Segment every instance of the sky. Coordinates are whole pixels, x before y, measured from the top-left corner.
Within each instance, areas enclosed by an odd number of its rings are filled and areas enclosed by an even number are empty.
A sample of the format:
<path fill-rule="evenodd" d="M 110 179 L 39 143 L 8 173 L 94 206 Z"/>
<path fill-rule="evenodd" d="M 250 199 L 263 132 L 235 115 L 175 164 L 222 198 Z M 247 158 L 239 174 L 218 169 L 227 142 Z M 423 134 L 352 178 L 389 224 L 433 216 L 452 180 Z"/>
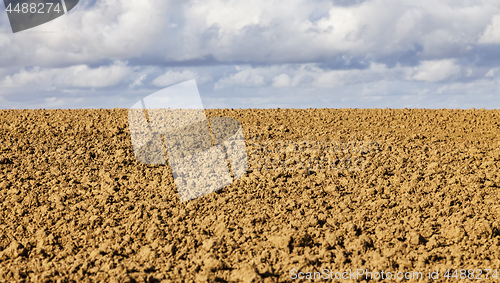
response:
<path fill-rule="evenodd" d="M 43 25 L 17 33 L 12 32 L 4 5 L 0 3 L 0 109 L 131 108 L 140 98 L 175 84 L 195 79 L 205 108 L 397 108 L 464 109 L 477 108 L 500 109 L 500 2 L 496 0 L 324 0 L 257 0 L 247 1 L 213 0 L 81 0 L 79 4 L 67 14 Z"/>

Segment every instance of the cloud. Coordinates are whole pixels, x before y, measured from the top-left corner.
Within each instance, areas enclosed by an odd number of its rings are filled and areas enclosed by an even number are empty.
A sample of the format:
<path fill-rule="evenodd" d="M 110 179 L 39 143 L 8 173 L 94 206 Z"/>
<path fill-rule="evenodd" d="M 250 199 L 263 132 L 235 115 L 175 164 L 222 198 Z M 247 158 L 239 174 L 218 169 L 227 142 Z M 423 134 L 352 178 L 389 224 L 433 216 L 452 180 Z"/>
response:
<path fill-rule="evenodd" d="M 484 32 L 480 38 L 478 42 L 480 43 L 487 44 L 500 44 L 500 14 L 493 16 L 491 23 L 486 27 L 486 28 Z"/>
<path fill-rule="evenodd" d="M 273 81 L 272 86 L 275 87 L 289 87 L 291 83 L 291 78 L 286 74 L 281 74 L 273 78 Z"/>
<path fill-rule="evenodd" d="M 362 82 L 367 83 L 380 80 L 390 80 L 400 76 L 402 69 L 400 68 L 396 68 L 390 69 L 386 66 L 382 64 L 372 63 L 369 68 L 360 70 L 359 69 L 347 70 L 324 70 L 316 68 L 312 74 L 315 79 L 312 85 L 319 88 L 329 88 L 341 85 L 361 83 Z"/>
<path fill-rule="evenodd" d="M 49 97 L 44 99 L 45 102 L 45 106 L 51 108 L 59 107 L 64 105 L 65 103 L 64 99 L 60 99 L 57 97 Z"/>
<path fill-rule="evenodd" d="M 456 64 L 453 60 L 445 59 L 446 60 L 424 61 L 417 67 L 413 68 L 413 73 L 410 77 L 411 79 L 416 80 L 431 82 L 435 82 L 444 80 L 459 74 L 461 70 L 460 66 Z"/>
<path fill-rule="evenodd" d="M 33 33 L 16 36 L 6 33 L 0 35 L 0 65 L 21 66 L 60 67 L 66 65 L 97 63 L 103 60 L 128 60 L 132 58 L 143 58 L 150 64 L 182 63 L 211 57 L 217 62 L 261 63 L 268 64 L 317 63 L 343 56 L 353 57 L 366 56 L 381 63 L 385 60 L 393 60 L 419 46 L 422 50 L 417 54 L 420 60 L 437 60 L 460 56 L 478 43 L 498 43 L 498 26 L 500 7 L 494 0 L 481 0 L 472 2 L 388 0 L 356 2 L 352 5 L 328 0 L 312 1 L 301 0 L 279 1 L 258 0 L 245 2 L 217 0 L 167 1 L 162 0 L 138 1 L 101 0 L 92 5 L 82 5 L 67 15 L 34 29 Z"/>
<path fill-rule="evenodd" d="M 392 56 L 399 56 L 419 45 L 423 48 L 419 56 L 422 60 L 443 59 L 458 56 L 477 43 L 478 36 L 490 22 L 490 18 L 500 11 L 498 5 L 493 1 L 465 2 L 447 1 L 399 1 L 394 0 L 368 1 L 352 6 L 338 6 L 329 1 L 272 1 L 232 2 L 218 0 L 196 1 L 184 14 L 189 23 L 185 27 L 191 36 L 190 44 L 195 45 L 200 57 L 210 55 L 222 62 L 240 61 L 247 62 L 260 62 L 270 64 L 318 62 L 344 55 L 353 56 L 363 56 L 368 54 L 372 59 L 379 60 Z"/>
<path fill-rule="evenodd" d="M 184 70 L 180 72 L 169 70 L 167 72 L 153 80 L 152 84 L 156 86 L 164 87 L 172 85 L 193 79 L 196 79 L 197 84 L 204 84 L 212 79 L 209 75 L 202 75 L 196 72 L 188 70 Z"/>
<path fill-rule="evenodd" d="M 95 87 L 100 88 L 113 86 L 118 84 L 127 78 L 132 73 L 132 69 L 123 62 L 116 62 L 110 66 L 104 66 L 96 68 L 90 68 L 86 65 L 78 65 L 65 68 L 54 69 L 45 69 L 37 67 L 31 70 L 27 70 L 23 69 L 17 73 L 5 77 L 0 83 L 0 87 L 10 88 L 29 87 L 36 85 L 51 88 L 55 87 L 62 88 L 74 87 L 79 88 L 91 88 Z"/>
<path fill-rule="evenodd" d="M 31 29 L 23 34 L 7 34 L 9 28 L 4 26 L 5 33 L 0 34 L 0 65 L 26 65 L 46 67 L 58 67 L 70 64 L 85 64 L 98 62 L 102 60 L 121 60 L 140 55 L 152 45 L 159 36 L 168 36 L 168 29 L 164 29 L 168 23 L 163 11 L 167 10 L 169 1 L 157 0 L 146 1 L 132 0 L 125 1 L 113 0 L 96 1 L 94 5 L 79 5 L 67 15 L 45 24 Z"/>
<path fill-rule="evenodd" d="M 268 87 L 281 88 L 285 87 L 302 88 L 331 88 L 343 85 L 371 82 L 381 80 L 391 80 L 404 79 L 404 74 L 410 70 L 410 68 L 404 67 L 389 68 L 382 64 L 372 63 L 367 69 L 335 70 L 331 70 L 320 68 L 318 64 L 297 64 L 277 65 L 253 68 L 249 66 L 238 66 L 236 74 L 227 75 L 219 79 L 215 84 L 215 89 L 219 89 L 235 87 Z"/>
<path fill-rule="evenodd" d="M 246 67 L 237 67 L 238 72 L 229 76 L 225 77 L 221 79 L 215 84 L 214 89 L 221 89 L 226 87 L 235 86 L 253 87 L 264 86 L 265 80 L 263 74 L 258 74 L 266 70 L 261 68 L 256 69 L 244 66 Z"/>

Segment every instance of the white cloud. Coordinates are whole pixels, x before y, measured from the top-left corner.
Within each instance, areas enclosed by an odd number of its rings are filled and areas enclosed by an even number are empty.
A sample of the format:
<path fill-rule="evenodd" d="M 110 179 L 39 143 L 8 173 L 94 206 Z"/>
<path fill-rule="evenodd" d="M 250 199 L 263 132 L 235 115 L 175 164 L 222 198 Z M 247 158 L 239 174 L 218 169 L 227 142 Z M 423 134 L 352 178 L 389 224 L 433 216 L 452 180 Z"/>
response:
<path fill-rule="evenodd" d="M 14 88 L 25 87 L 32 87 L 36 85 L 51 88 L 58 87 L 62 88 L 73 87 L 81 88 L 96 87 L 107 87 L 116 85 L 127 78 L 132 73 L 132 69 L 123 62 L 117 62 L 110 66 L 105 66 L 92 69 L 85 65 L 78 65 L 65 68 L 43 69 L 38 67 L 28 71 L 24 69 L 15 74 L 6 76 L 0 83 L 0 87 Z"/>
<path fill-rule="evenodd" d="M 184 70 L 179 72 L 168 70 L 167 72 L 153 80 L 152 84 L 156 86 L 164 87 L 172 85 L 186 81 L 194 79 L 196 80 L 197 84 L 204 84 L 212 79 L 209 75 L 204 75 L 188 70 Z"/>
<path fill-rule="evenodd" d="M 346 70 L 329 70 L 318 67 L 318 64 L 280 65 L 252 68 L 248 66 L 242 66 L 238 67 L 236 74 L 227 75 L 216 82 L 215 88 L 220 89 L 232 87 L 273 87 L 280 88 L 284 87 L 307 88 L 332 88 L 343 85 L 371 82 L 381 80 L 395 80 L 404 78 L 404 74 L 408 71 L 408 68 L 397 67 L 390 69 L 384 65 L 372 63 L 369 68 L 360 70 L 356 69 Z"/>
<path fill-rule="evenodd" d="M 460 82 L 453 83 L 442 86 L 435 91 L 434 94 L 463 94 L 468 95 L 472 99 L 482 100 L 482 99 L 490 97 L 498 97 L 498 91 L 500 84 L 500 80 L 495 80 L 482 79 L 475 81 L 466 83 Z M 482 107 L 489 108 L 493 107 L 499 109 L 500 109 L 500 103 L 495 105 L 485 105 Z"/>
<path fill-rule="evenodd" d="M 422 46 L 421 56 L 425 59 L 445 58 L 466 50 L 476 43 L 478 36 L 488 24 L 491 17 L 500 11 L 500 6 L 491 0 L 468 2 L 446 1 L 410 1 L 390 0 L 370 1 L 347 7 L 334 6 L 330 1 L 266 1 L 262 0 L 247 2 L 212 0 L 190 2 L 192 7 L 184 12 L 188 23 L 184 30 L 190 34 L 190 42 L 189 52 L 197 52 L 199 57 L 210 55 L 221 61 L 255 61 L 273 63 L 313 62 L 347 54 L 352 56 L 369 55 L 373 58 L 383 58 L 413 49 L 415 45 Z M 325 11 L 317 20 L 311 20 L 311 16 L 320 12 Z M 197 58 L 194 53 L 191 58 Z"/>
<path fill-rule="evenodd" d="M 222 78 L 215 84 L 214 89 L 221 89 L 226 87 L 235 86 L 254 87 L 261 86 L 265 86 L 265 80 L 263 75 L 259 74 L 263 69 L 256 69 L 245 67 L 244 68 L 238 67 L 238 72 L 227 77 Z"/>
<path fill-rule="evenodd" d="M 492 18 L 491 22 L 486 28 L 484 32 L 480 38 L 478 42 L 480 43 L 487 44 L 499 44 L 500 42 L 500 13 Z"/>
<path fill-rule="evenodd" d="M 341 85 L 361 83 L 361 82 L 366 83 L 379 80 L 392 79 L 400 73 L 400 68 L 388 69 L 385 65 L 372 63 L 369 68 L 361 70 L 356 69 L 348 70 L 337 70 L 325 71 L 320 69 L 316 69 L 316 78 L 313 84 L 315 87 L 324 88 L 328 88 L 335 87 Z"/>
<path fill-rule="evenodd" d="M 64 99 L 60 99 L 57 97 L 49 97 L 44 99 L 45 103 L 45 106 L 51 108 L 59 107 L 64 105 L 65 103 Z"/>
<path fill-rule="evenodd" d="M 272 86 L 275 87 L 289 87 L 291 83 L 291 78 L 286 74 L 281 74 L 273 78 L 273 81 Z"/>
<path fill-rule="evenodd" d="M 389 0 L 367 1 L 361 4 L 345 7 L 335 6 L 331 1 L 281 0 L 232 1 L 218 0 L 166 1 L 162 0 L 140 1 L 100 0 L 85 10 L 82 5 L 67 15 L 33 29 L 33 31 L 54 31 L 49 33 L 4 34 L 0 36 L 0 64 L 50 67 L 71 64 L 86 64 L 104 59 L 127 60 L 133 57 L 149 58 L 150 62 L 158 61 L 179 62 L 210 57 L 223 62 L 234 61 L 246 62 L 287 63 L 316 62 L 344 55 L 381 58 L 406 52 L 418 45 L 422 47 L 421 55 L 426 60 L 447 58 L 465 50 L 478 42 L 483 43 L 499 43 L 500 5 L 493 0 L 463 1 L 431 1 Z"/>
<path fill-rule="evenodd" d="M 96 1 L 94 5 L 87 9 L 83 9 L 82 3 L 68 14 L 55 20 L 34 28 L 24 33 L 10 34 L 0 37 L 0 64 L 7 62 L 14 62 L 18 65 L 31 65 L 49 67 L 60 66 L 66 64 L 78 64 L 95 62 L 105 59 L 119 60 L 141 55 L 161 36 L 168 36 L 168 32 L 165 28 L 168 22 L 164 12 L 169 5 L 169 1 L 159 0 L 142 1 L 138 0 L 102 0 Z M 3 44 L 7 39 L 9 44 Z"/>
<path fill-rule="evenodd" d="M 461 70 L 460 66 L 456 64 L 453 60 L 447 59 L 443 60 L 429 61 L 424 61 L 417 67 L 413 68 L 413 73 L 410 77 L 410 79 L 431 82 L 435 82 L 444 80 L 459 74 Z"/>

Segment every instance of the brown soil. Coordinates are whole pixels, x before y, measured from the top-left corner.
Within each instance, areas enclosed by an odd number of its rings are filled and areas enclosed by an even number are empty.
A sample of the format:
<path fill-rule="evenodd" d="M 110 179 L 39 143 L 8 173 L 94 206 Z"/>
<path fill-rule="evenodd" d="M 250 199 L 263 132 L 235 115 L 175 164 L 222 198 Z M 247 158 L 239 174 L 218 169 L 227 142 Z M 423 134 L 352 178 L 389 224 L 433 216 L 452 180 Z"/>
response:
<path fill-rule="evenodd" d="M 350 269 L 382 270 L 391 272 L 422 271 L 426 283 L 428 270 L 439 270 L 439 279 L 431 282 L 448 281 L 443 277 L 445 269 L 500 269 L 499 174 L 500 144 L 499 111 L 473 110 L 376 110 L 343 109 L 211 110 L 206 113 L 213 117 L 226 116 L 238 119 L 242 125 L 252 166 L 243 177 L 226 188 L 191 201 L 180 202 L 169 166 L 140 164 L 135 159 L 129 135 L 126 109 L 109 110 L 0 110 L 0 281 L 51 282 L 171 282 L 291 282 L 290 270 L 313 272 L 325 269 L 343 272 Z M 364 160 L 365 168 L 306 168 L 268 170 L 257 165 L 266 158 L 280 159 L 291 155 L 275 148 L 280 143 L 271 141 L 377 142 L 379 147 L 366 150 L 342 150 L 333 155 Z M 292 152 L 301 160 L 313 159 L 322 155 L 321 151 Z M 267 144 L 265 151 L 255 151 Z M 367 281 L 361 276 L 357 281 Z"/>

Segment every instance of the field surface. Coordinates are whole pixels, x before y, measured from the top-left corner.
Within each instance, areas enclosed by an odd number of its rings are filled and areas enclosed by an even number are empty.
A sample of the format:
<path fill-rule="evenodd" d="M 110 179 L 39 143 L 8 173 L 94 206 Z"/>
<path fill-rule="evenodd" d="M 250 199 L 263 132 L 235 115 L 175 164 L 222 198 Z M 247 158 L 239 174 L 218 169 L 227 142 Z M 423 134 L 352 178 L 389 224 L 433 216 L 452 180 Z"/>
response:
<path fill-rule="evenodd" d="M 424 276 L 407 282 L 449 282 L 466 277 L 496 282 L 494 270 L 500 271 L 500 170 L 500 111 L 478 110 L 343 109 L 206 110 L 208 117 L 233 117 L 241 123 L 246 142 L 249 168 L 241 178 L 225 188 L 190 201 L 181 202 L 168 164 L 159 166 L 139 163 L 135 158 L 131 142 L 126 109 L 95 110 L 0 110 L 0 282 L 290 282 L 295 277 L 318 276 L 319 272 L 331 282 L 365 282 L 384 271 L 384 276 L 407 276 Z M 344 279 L 350 269 L 365 275 Z M 331 280 L 331 276 L 344 276 L 343 280 Z M 436 273 L 433 280 L 429 279 L 429 270 Z"/>

